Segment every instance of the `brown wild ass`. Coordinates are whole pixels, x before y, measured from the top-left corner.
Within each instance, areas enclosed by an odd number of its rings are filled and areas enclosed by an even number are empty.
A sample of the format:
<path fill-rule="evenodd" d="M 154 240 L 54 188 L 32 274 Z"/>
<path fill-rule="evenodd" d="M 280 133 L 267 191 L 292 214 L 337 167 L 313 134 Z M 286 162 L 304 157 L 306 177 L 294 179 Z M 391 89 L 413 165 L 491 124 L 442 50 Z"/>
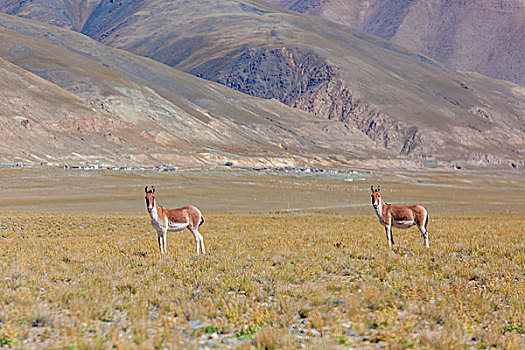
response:
<path fill-rule="evenodd" d="M 429 245 L 428 232 L 426 228 L 428 223 L 429 217 L 427 210 L 422 205 L 402 206 L 395 206 L 385 203 L 382 199 L 380 193 L 380 185 L 375 191 L 372 185 L 371 187 L 372 193 L 372 204 L 379 219 L 380 224 L 385 226 L 388 243 L 390 247 L 394 244 L 392 233 L 392 226 L 397 228 L 406 229 L 414 225 L 417 225 L 424 239 L 424 244 L 428 249 Z"/>
<path fill-rule="evenodd" d="M 200 248 L 202 248 L 202 253 L 206 254 L 205 248 L 203 240 L 203 236 L 199 233 L 198 228 L 205 222 L 199 209 L 193 206 L 189 206 L 173 209 L 164 208 L 157 204 L 155 197 L 155 189 L 153 185 L 149 190 L 147 185 L 145 188 L 146 195 L 145 199 L 147 208 L 151 218 L 151 222 L 157 233 L 159 246 L 162 255 L 167 253 L 167 231 L 180 231 L 187 228 L 193 233 L 196 243 L 196 254 L 200 255 Z"/>

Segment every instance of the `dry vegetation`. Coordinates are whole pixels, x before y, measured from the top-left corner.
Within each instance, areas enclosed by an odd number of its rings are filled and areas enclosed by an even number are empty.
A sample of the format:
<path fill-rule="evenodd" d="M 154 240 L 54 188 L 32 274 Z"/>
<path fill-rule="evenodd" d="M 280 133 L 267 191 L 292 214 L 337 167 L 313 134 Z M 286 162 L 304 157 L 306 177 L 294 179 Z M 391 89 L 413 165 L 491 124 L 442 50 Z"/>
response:
<path fill-rule="evenodd" d="M 209 255 L 194 256 L 194 243 L 188 232 L 171 234 L 168 238 L 168 256 L 159 255 L 155 237 L 146 214 L 3 212 L 0 216 L 1 281 L 0 345 L 27 348 L 162 348 L 187 347 L 332 348 L 336 347 L 447 348 L 525 348 L 524 314 L 525 310 L 525 214 L 455 214 L 433 215 L 430 225 L 431 249 L 425 249 L 418 230 L 394 230 L 395 248 L 388 250 L 384 233 L 375 216 L 285 215 L 207 215 L 203 230 Z"/>

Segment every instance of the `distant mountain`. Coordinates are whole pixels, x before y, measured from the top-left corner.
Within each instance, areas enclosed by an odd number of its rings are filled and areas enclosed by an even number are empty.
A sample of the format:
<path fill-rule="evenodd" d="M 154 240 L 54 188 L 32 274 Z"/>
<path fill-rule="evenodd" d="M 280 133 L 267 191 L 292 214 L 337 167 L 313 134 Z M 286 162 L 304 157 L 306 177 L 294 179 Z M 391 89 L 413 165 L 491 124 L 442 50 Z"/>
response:
<path fill-rule="evenodd" d="M 358 0 L 267 0 L 271 2 L 298 12 L 320 17 L 353 28 L 357 28 L 428 56 L 454 69 L 478 72 L 494 78 L 502 79 L 525 85 L 525 2 L 521 0 L 487 0 L 465 1 L 421 0 L 400 1 Z"/>
<path fill-rule="evenodd" d="M 59 31 L 6 16 L 0 20 L 0 26 L 62 47 L 133 79 L 138 84 L 144 84 L 164 98 L 177 86 L 176 95 L 181 94 L 193 104 L 205 104 L 206 115 L 234 118 L 234 125 L 244 124 L 245 128 L 232 130 L 227 139 L 229 154 L 247 154 L 252 144 L 236 136 L 236 132 L 250 130 L 253 138 L 260 140 L 256 148 L 269 156 L 277 152 L 281 158 L 292 153 L 311 159 L 318 157 L 340 163 L 353 162 L 383 166 L 449 166 L 457 162 L 469 166 L 522 166 L 524 161 L 525 91 L 519 86 L 472 73 L 456 72 L 427 57 L 407 50 L 371 35 L 329 22 L 302 15 L 258 1 L 221 1 L 177 2 L 162 0 L 81 2 L 82 8 L 93 8 L 80 22 L 75 20 L 66 6 L 60 12 L 38 0 L 22 4 L 17 14 L 52 23 L 60 19 L 61 26 L 78 30 L 87 35 L 107 45 L 145 56 L 200 77 L 217 82 L 252 96 L 266 98 L 268 102 L 236 93 L 226 88 L 203 91 L 200 87 L 212 84 L 195 78 L 190 85 L 200 93 L 185 91 L 184 85 L 172 82 L 172 74 L 189 82 L 190 77 L 171 69 L 169 78 L 164 73 L 111 56 L 125 53 L 87 42 L 85 37 L 64 30 Z M 225 101 L 217 91 L 231 96 L 229 102 L 239 110 L 239 101 L 254 114 L 250 117 L 245 112 L 238 115 L 220 106 Z M 252 127 L 252 117 L 269 124 L 267 129 Z M 211 128 L 200 144 L 218 130 Z M 216 103 L 204 103 L 210 93 Z M 273 110 L 271 118 L 266 113 L 269 107 Z M 277 101 L 294 108 L 288 110 Z M 314 123 L 312 114 L 320 118 Z M 22 61 L 14 62 L 25 68 Z M 213 149 L 226 149 L 215 145 Z"/>

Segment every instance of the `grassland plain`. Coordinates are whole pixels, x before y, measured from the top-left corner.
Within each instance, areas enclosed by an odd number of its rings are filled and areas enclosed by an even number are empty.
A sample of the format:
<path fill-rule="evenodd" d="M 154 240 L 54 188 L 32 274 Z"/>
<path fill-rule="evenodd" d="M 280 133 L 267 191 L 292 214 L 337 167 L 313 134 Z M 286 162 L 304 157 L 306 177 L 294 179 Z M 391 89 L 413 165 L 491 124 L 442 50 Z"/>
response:
<path fill-rule="evenodd" d="M 325 211 L 257 214 L 205 212 L 206 222 L 202 229 L 209 255 L 195 257 L 193 240 L 188 232 L 170 234 L 168 238 L 168 256 L 161 256 L 146 211 L 141 211 L 107 212 L 107 204 L 100 205 L 98 212 L 55 211 L 61 196 L 66 207 L 73 202 L 70 195 L 85 203 L 96 202 L 94 188 L 110 178 L 98 179 L 96 174 L 83 179 L 84 195 L 69 189 L 67 176 L 46 176 L 47 181 L 27 171 L 12 177 L 10 189 L 18 188 L 19 198 L 10 194 L 13 202 L 52 211 L 20 211 L 4 210 L 0 212 L 0 345 L 13 347 L 73 349 L 92 348 L 195 348 L 208 347 L 235 348 L 452 348 L 525 348 L 525 212 L 501 213 L 505 200 L 514 210 L 523 198 L 521 181 L 494 178 L 491 185 L 469 179 L 453 181 L 444 174 L 432 176 L 432 183 L 462 184 L 452 188 L 460 203 L 450 204 L 460 212 L 431 210 L 430 234 L 431 248 L 425 250 L 418 229 L 394 230 L 395 248 L 388 249 L 383 231 L 371 209 L 363 214 L 329 214 Z M 261 190 L 257 197 L 261 203 L 284 191 L 305 210 L 307 202 L 302 196 L 323 193 L 329 198 L 315 203 L 321 206 L 336 194 L 342 180 L 248 176 L 238 176 L 238 185 L 227 187 L 228 194 L 259 191 L 253 183 L 267 182 L 266 198 Z M 417 187 L 404 193 L 405 199 L 419 191 L 424 201 L 437 198 L 443 206 L 449 203 L 448 186 L 438 186 L 435 192 L 420 191 L 429 179 L 418 173 L 419 183 L 402 186 L 401 175 L 389 184 L 391 192 L 384 193 L 387 201 L 398 198 L 402 188 Z M 151 176 L 155 182 L 167 185 L 180 176 L 178 184 L 195 181 L 211 184 L 217 177 L 206 174 Z M 117 175 L 121 190 L 145 182 L 141 176 Z M 492 211 L 461 213 L 466 202 L 479 200 L 487 204 L 476 209 L 496 208 Z M 172 183 L 165 197 L 158 193 L 159 204 L 171 204 L 176 189 Z M 362 191 L 349 191 L 369 205 L 369 185 Z M 245 208 L 256 211 L 267 206 L 246 201 Z M 112 186 L 106 185 L 98 195 L 103 199 L 109 197 Z M 220 183 L 209 187 L 210 196 L 219 196 Z M 493 187 L 508 189 L 505 199 Z M 32 206 L 30 202 L 41 196 L 47 199 Z M 366 187 L 362 184 L 343 183 L 351 188 Z M 144 206 L 141 193 L 135 200 Z M 119 199 L 123 204 L 129 189 Z M 186 192 L 190 186 L 185 185 L 179 190 Z M 290 190 L 293 182 L 300 189 Z M 306 188 L 313 192 L 300 193 Z"/>
<path fill-rule="evenodd" d="M 389 249 L 373 215 L 211 215 L 203 232 L 209 252 L 206 256 L 194 257 L 194 243 L 185 232 L 168 236 L 168 256 L 160 256 L 147 218 L 141 214 L 3 212 L 0 217 L 1 284 L 0 340 L 3 345 L 26 348 L 160 348 L 209 346 L 274 348 L 336 346 L 414 348 L 523 348 L 525 344 L 524 326 L 525 300 L 525 214 L 436 215 L 431 225 L 431 249 L 424 249 L 418 230 L 395 232 L 397 247 Z"/>

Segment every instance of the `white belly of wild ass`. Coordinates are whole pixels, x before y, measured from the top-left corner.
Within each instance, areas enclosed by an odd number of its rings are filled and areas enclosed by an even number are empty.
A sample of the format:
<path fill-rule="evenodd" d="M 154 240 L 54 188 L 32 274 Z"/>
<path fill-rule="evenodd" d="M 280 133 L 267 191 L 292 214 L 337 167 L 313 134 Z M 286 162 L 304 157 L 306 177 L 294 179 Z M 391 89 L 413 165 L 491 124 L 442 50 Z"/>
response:
<path fill-rule="evenodd" d="M 404 229 L 408 228 L 414 225 L 416 223 L 413 221 L 393 221 L 393 225 L 395 228 L 399 228 Z"/>
<path fill-rule="evenodd" d="M 188 228 L 189 223 L 176 223 L 168 222 L 168 230 L 175 231 L 179 231 L 185 229 L 187 226 Z"/>

